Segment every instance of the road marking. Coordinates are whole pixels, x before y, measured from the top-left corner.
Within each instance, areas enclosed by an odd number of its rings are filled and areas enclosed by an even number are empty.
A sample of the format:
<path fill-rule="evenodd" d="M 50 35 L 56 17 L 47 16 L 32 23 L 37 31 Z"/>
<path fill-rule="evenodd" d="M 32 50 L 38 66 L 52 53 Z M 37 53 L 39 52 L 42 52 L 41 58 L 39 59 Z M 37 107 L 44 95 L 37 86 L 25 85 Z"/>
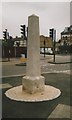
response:
<path fill-rule="evenodd" d="M 20 74 L 16 75 L 11 75 L 3 76 L 0 78 L 5 78 L 14 77 L 25 76 L 25 74 Z"/>
<path fill-rule="evenodd" d="M 60 71 L 50 69 L 50 71 L 46 71 L 46 72 L 45 71 L 41 73 L 63 73 L 66 74 L 71 74 L 70 70 L 66 70 Z"/>
<path fill-rule="evenodd" d="M 11 88 L 13 86 L 8 83 L 4 83 L 6 84 L 0 84 L 0 89 L 9 88 Z"/>
<path fill-rule="evenodd" d="M 48 61 L 48 65 L 53 66 L 57 64 L 54 63 L 49 63 Z"/>
<path fill-rule="evenodd" d="M 57 71 L 55 70 L 50 69 L 50 71 L 42 71 L 42 74 L 49 73 L 62 73 L 67 74 L 71 74 L 70 70 Z M 1 76 L 0 78 L 5 78 L 14 77 L 25 76 L 27 74 L 20 74 L 16 75 L 11 75 Z"/>
<path fill-rule="evenodd" d="M 70 118 L 70 106 L 62 104 L 58 104 L 54 110 L 53 111 L 48 118 Z"/>

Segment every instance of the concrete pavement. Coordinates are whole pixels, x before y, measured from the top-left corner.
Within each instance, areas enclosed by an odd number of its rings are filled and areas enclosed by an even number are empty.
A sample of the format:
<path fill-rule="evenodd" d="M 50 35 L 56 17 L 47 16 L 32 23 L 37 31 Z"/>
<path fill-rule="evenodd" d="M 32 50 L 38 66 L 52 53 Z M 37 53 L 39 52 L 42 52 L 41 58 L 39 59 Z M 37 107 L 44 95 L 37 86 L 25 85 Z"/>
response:
<path fill-rule="evenodd" d="M 2 80 L 3 88 L 1 88 L 0 89 L 2 89 L 2 94 L 3 92 L 2 99 L 2 107 L 3 105 L 2 113 L 2 117 L 5 118 L 46 118 L 46 119 L 50 117 L 51 118 L 52 118 L 54 113 L 54 116 L 58 116 L 60 118 L 62 117 L 59 115 L 63 115 L 63 116 L 68 118 L 70 115 L 70 110 L 69 112 L 67 108 L 69 108 L 70 104 L 70 84 L 71 84 L 70 80 L 72 75 L 70 77 L 70 74 L 65 74 L 69 72 L 67 71 L 66 73 L 62 71 L 70 70 L 70 64 L 52 64 L 47 62 L 52 60 L 52 56 L 48 56 L 44 59 L 42 55 L 41 58 L 41 69 L 43 76 L 44 74 L 45 79 L 45 83 L 49 85 L 51 85 L 60 89 L 62 93 L 60 97 L 52 101 L 44 102 L 39 103 L 39 102 L 34 103 L 18 102 L 9 99 L 4 95 L 5 91 L 11 87 L 17 86 L 22 84 L 22 75 L 24 75 L 26 71 L 26 66 L 17 66 L 14 64 L 19 64 L 21 63 L 20 59 L 11 59 L 11 61 L 9 62 L 2 62 L 2 68 L 3 66 L 2 73 L 3 71 L 3 76 L 7 76 L 5 77 L 3 77 Z M 65 60 L 69 61 L 69 56 L 57 56 L 58 60 Z M 57 111 L 59 110 L 59 112 Z M 60 72 L 57 72 L 58 71 Z M 51 73 L 48 73 L 49 72 Z M 20 77 L 17 77 L 18 76 Z M 58 112 L 58 115 L 57 113 Z"/>
<path fill-rule="evenodd" d="M 61 115 L 65 117 L 63 118 L 69 118 L 70 116 L 70 112 L 69 108 L 70 104 L 70 76 L 66 74 L 58 73 L 46 73 L 48 74 L 43 74 L 43 75 L 45 78 L 45 82 L 47 85 L 51 85 L 55 87 L 60 89 L 62 93 L 60 97 L 51 101 L 41 102 L 30 103 L 24 102 L 18 102 L 10 99 L 6 97 L 4 93 L 6 93 L 4 92 L 10 88 L 8 87 L 7 89 L 7 87 L 2 89 L 2 108 L 3 106 L 2 111 L 2 117 L 5 118 L 45 118 L 47 119 L 48 117 L 52 118 L 53 116 L 52 112 L 53 113 L 54 111 L 54 119 L 56 115 L 59 118 L 61 118 L 60 114 Z M 12 87 L 17 86 L 22 84 L 22 77 L 12 77 L 8 78 L 3 78 L 3 84 L 8 83 L 7 86 L 9 83 L 9 87 L 11 85 Z M 69 107 L 64 107 L 67 106 Z"/>

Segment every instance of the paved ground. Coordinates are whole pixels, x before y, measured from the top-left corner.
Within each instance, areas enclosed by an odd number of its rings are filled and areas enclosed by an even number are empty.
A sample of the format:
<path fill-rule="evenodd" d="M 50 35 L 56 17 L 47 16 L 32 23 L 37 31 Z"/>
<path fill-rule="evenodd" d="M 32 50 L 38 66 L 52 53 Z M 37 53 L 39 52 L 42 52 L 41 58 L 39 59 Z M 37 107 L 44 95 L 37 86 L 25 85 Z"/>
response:
<path fill-rule="evenodd" d="M 10 88 L 6 88 L 2 89 L 3 94 L 2 99 L 2 114 L 3 118 L 48 118 L 48 117 L 57 106 L 59 104 L 67 105 L 70 106 L 70 75 L 59 73 L 60 74 L 56 73 L 58 74 L 54 73 L 51 73 L 47 74 L 42 74 L 45 76 L 46 80 L 46 84 L 47 84 L 51 85 L 60 89 L 62 93 L 60 97 L 54 100 L 46 102 L 38 102 L 34 103 L 20 102 L 15 101 L 11 100 L 4 95 L 4 94 L 7 89 L 8 89 Z M 11 78 L 5 78 L 3 79 L 3 83 L 10 83 L 8 84 L 12 86 L 12 87 L 14 86 L 21 85 L 22 79 L 22 77 L 15 77 Z M 65 115 L 68 113 L 63 112 L 64 115 L 65 113 Z"/>
<path fill-rule="evenodd" d="M 53 60 L 53 56 L 51 55 L 47 55 L 49 56 L 46 56 L 45 60 L 43 56 L 41 56 L 41 72 L 44 73 L 49 73 L 49 72 L 53 73 L 57 72 L 61 72 L 65 71 L 66 72 L 70 72 L 70 71 L 71 67 L 70 69 L 71 63 L 67 63 L 70 62 L 70 56 L 56 56 L 56 63 L 58 62 L 58 64 L 49 63 L 50 62 L 54 61 Z M 2 62 L 2 77 L 18 76 L 26 74 L 26 66 L 22 64 L 25 64 L 21 62 L 20 59 L 11 59 L 10 62 Z"/>
<path fill-rule="evenodd" d="M 22 77 L 26 72 L 26 66 L 16 66 L 16 64 L 21 64 L 21 63 L 20 59 L 11 59 L 11 61 L 9 62 L 2 62 L 2 82 L 3 86 L 2 88 L 0 84 L 0 92 L 2 89 L 2 117 L 5 118 L 48 118 L 52 116 L 54 111 L 54 116 L 56 116 L 58 115 L 60 119 L 62 113 L 63 111 L 64 117 L 70 117 L 72 118 L 68 113 L 70 113 L 70 111 L 66 110 L 70 106 L 72 106 L 72 102 L 71 104 L 70 100 L 72 96 L 72 90 L 70 89 L 72 84 L 71 80 L 72 78 L 72 73 L 70 71 L 71 67 L 70 69 L 71 64 L 69 63 L 70 61 L 70 56 L 56 56 L 56 62 L 58 62 L 58 64 L 54 64 L 50 63 L 47 62 L 52 62 L 53 59 L 51 58 L 54 56 L 46 56 L 46 58 L 41 57 L 41 69 L 42 73 L 45 77 L 45 83 L 49 85 L 51 85 L 58 88 L 62 91 L 62 93 L 60 97 L 54 100 L 46 102 L 26 103 L 28 102 L 19 102 L 11 100 L 4 95 L 5 91 L 10 88 L 15 86 L 23 84 L 22 83 Z M 57 115 L 58 108 L 59 110 L 58 114 Z M 1 81 L 0 79 L 0 83 L 1 85 Z M 62 61 L 62 65 L 61 63 Z M 1 66 L 1 62 L 0 64 Z"/>

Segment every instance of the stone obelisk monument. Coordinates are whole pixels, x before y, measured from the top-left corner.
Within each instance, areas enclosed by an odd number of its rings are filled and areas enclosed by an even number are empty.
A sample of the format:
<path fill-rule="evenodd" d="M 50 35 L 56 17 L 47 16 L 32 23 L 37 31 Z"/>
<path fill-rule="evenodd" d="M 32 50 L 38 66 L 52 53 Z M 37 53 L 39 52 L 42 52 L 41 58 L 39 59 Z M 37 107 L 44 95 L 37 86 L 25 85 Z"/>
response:
<path fill-rule="evenodd" d="M 27 63 L 26 76 L 22 78 L 22 86 L 23 90 L 27 90 L 27 92 L 32 93 L 39 92 L 44 90 L 45 78 L 42 76 L 41 75 L 40 60 L 40 43 L 39 28 L 39 17 L 35 15 L 32 15 L 28 17 L 28 37 L 27 52 Z"/>
<path fill-rule="evenodd" d="M 58 97 L 61 93 L 62 92 L 58 89 L 54 87 L 47 85 L 45 85 L 45 79 L 42 75 L 41 77 L 40 61 L 40 43 L 39 28 L 39 17 L 34 15 L 32 15 L 28 17 L 28 39 L 27 43 L 28 41 L 27 48 L 27 61 L 26 76 L 25 75 L 22 79 L 22 85 L 14 87 L 10 89 L 5 92 L 5 95 L 11 99 L 18 101 L 36 102 L 37 101 L 46 101 L 54 99 Z"/>

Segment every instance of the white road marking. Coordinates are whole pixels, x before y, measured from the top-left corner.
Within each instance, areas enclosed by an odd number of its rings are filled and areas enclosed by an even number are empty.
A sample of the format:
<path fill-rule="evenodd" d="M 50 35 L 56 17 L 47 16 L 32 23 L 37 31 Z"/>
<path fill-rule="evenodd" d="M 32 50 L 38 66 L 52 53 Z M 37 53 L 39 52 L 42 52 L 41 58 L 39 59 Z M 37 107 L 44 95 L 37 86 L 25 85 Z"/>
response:
<path fill-rule="evenodd" d="M 70 70 L 65 70 L 61 71 L 55 70 L 50 69 L 50 71 L 43 71 L 42 74 L 47 73 L 60 73 L 71 74 Z M 25 76 L 27 74 L 19 74 L 15 75 L 11 75 L 1 76 L 0 78 L 5 78 L 14 77 Z"/>
<path fill-rule="evenodd" d="M 20 74 L 16 75 L 10 75 L 2 76 L 2 78 L 6 78 L 13 77 L 25 76 L 25 74 Z"/>
<path fill-rule="evenodd" d="M 53 70 L 55 71 L 52 70 L 50 71 L 42 72 L 43 74 L 46 73 L 62 73 L 67 74 L 71 74 L 70 70 L 66 70 L 60 71 Z"/>
<path fill-rule="evenodd" d="M 70 106 L 68 105 L 60 104 L 59 103 L 53 111 L 48 118 L 70 118 Z"/>
<path fill-rule="evenodd" d="M 0 89 L 9 88 L 11 88 L 13 86 L 8 83 L 4 83 L 6 84 L 0 84 Z"/>

